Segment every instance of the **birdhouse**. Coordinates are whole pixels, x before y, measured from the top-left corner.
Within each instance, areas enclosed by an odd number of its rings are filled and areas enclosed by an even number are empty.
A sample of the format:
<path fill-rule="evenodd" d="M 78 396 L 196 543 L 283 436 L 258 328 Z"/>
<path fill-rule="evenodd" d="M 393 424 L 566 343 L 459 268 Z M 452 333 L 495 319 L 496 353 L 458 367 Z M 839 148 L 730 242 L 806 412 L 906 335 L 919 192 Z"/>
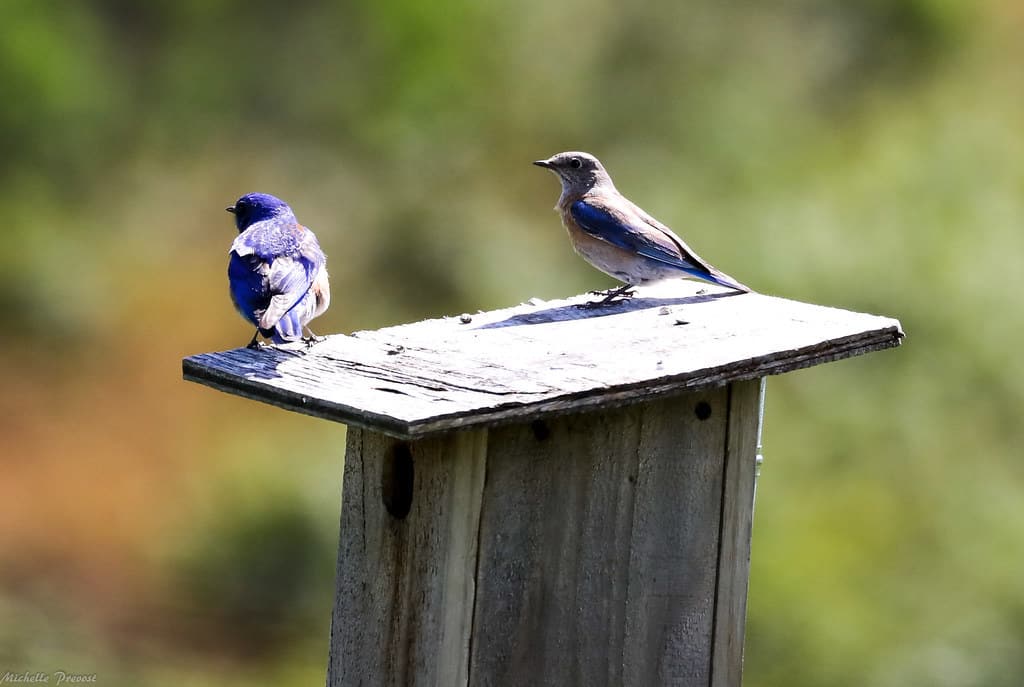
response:
<path fill-rule="evenodd" d="M 681 281 L 640 289 L 634 299 L 598 308 L 580 308 L 584 296 L 330 337 L 308 349 L 302 344 L 196 355 L 183 361 L 185 378 L 234 394 L 348 425 L 342 491 L 340 536 L 327 682 L 330 687 L 354 685 L 679 685 L 722 686 L 740 683 L 761 402 L 765 377 L 899 345 L 903 334 L 896 320 L 757 294 L 740 294 Z"/>

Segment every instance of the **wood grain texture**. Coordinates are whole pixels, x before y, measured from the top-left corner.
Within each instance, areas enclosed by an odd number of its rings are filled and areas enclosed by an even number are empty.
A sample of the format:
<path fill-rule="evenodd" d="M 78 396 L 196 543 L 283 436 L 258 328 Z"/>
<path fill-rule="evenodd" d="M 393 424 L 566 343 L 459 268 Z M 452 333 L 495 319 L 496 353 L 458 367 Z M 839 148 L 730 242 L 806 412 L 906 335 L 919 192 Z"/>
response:
<path fill-rule="evenodd" d="M 551 302 L 537 302 L 462 318 L 445 318 L 354 334 L 333 336 L 307 350 L 302 344 L 196 355 L 182 361 L 185 379 L 303 413 L 378 430 L 400 438 L 412 438 L 460 428 L 518 421 L 589 408 L 605 408 L 792 370 L 898 345 L 903 335 L 897 320 L 756 294 L 735 294 L 715 286 L 699 294 L 700 285 L 680 280 L 643 288 L 632 301 L 594 310 L 577 309 L 586 296 Z"/>
<path fill-rule="evenodd" d="M 488 471 L 481 522 L 478 585 L 470 675 L 472 685 L 621 685 L 627 596 L 630 579 L 630 544 L 632 539 L 639 451 L 646 407 L 633 407 L 614 412 L 590 413 L 491 430 L 488 445 Z"/>
<path fill-rule="evenodd" d="M 444 687 L 467 684 L 481 498 L 483 490 L 486 432 L 469 431 L 407 444 L 374 432 L 352 428 L 349 432 L 344 475 L 340 541 L 327 682 L 329 687 L 356 685 L 378 686 L 434 685 Z M 411 507 L 401 520 L 388 513 L 382 488 L 388 465 L 398 451 L 406 451 L 414 465 Z"/>
<path fill-rule="evenodd" d="M 672 401 L 645 406 L 644 430 L 638 450 L 640 459 L 630 555 L 630 585 L 627 603 L 623 685 L 708 685 L 711 666 L 711 650 L 722 491 L 724 449 L 728 422 L 728 388 L 716 388 L 699 395 L 686 395 Z M 697 406 L 703 402 L 710 414 L 700 419 Z"/>
<path fill-rule="evenodd" d="M 756 466 L 758 420 L 761 390 L 759 381 L 747 381 L 730 385 L 730 411 L 726 437 L 724 474 L 716 592 L 711 681 L 712 687 L 736 687 L 741 684 L 742 673 L 744 634 L 749 573 Z"/>

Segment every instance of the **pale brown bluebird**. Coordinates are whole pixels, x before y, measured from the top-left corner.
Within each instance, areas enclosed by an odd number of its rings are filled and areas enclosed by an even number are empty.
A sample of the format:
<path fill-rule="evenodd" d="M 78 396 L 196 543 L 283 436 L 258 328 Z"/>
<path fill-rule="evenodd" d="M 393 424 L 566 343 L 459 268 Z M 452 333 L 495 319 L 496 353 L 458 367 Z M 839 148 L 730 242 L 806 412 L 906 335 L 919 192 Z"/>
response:
<path fill-rule="evenodd" d="M 622 287 L 601 292 L 606 297 L 594 305 L 606 303 L 619 296 L 629 297 L 632 286 L 674 278 L 695 278 L 743 292 L 750 292 L 749 288 L 703 260 L 674 232 L 619 193 L 605 169 L 597 158 L 585 152 L 562 152 L 533 164 L 549 169 L 559 177 L 562 185 L 562 193 L 555 208 L 560 214 L 576 252 L 595 268 L 625 283 Z"/>

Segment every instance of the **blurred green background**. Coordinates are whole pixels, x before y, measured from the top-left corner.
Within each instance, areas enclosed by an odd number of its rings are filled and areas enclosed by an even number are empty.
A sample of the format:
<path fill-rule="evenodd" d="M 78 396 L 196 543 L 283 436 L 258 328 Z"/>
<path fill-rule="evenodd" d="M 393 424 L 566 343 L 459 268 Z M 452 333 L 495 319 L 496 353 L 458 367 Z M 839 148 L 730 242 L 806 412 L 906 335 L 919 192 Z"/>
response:
<path fill-rule="evenodd" d="M 1024 683 L 1024 358 L 1019 353 L 1024 327 L 1024 6 L 1015 0 L 747 0 L 632 3 L 568 0 L 301 3 L 228 0 L 51 2 L 6 0 L 0 6 L 0 197 L 6 216 L 0 259 L 3 354 L 0 364 L 0 670 L 96 673 L 102 685 L 319 685 L 325 669 L 345 429 L 181 382 L 182 356 L 243 345 L 252 332 L 231 308 L 226 289 L 226 251 L 235 232 L 224 206 L 255 189 L 283 196 L 318 234 L 331 266 L 334 300 L 317 331 L 338 332 L 568 295 L 611 283 L 572 254 L 556 215 L 557 182 L 528 162 L 570 148 L 601 156 L 622 190 L 678 231 L 709 260 L 762 292 L 900 317 L 909 337 L 902 349 L 771 379 L 754 539 L 745 680 L 748 686 L 1016 686 Z"/>

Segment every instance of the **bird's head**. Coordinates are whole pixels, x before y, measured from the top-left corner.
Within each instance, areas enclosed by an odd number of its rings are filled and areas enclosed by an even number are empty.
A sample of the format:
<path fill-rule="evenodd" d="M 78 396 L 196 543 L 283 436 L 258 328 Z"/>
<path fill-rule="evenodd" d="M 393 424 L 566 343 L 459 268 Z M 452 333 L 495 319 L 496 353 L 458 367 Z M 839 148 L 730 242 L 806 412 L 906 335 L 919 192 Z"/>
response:
<path fill-rule="evenodd" d="M 234 215 L 236 225 L 239 231 L 243 231 L 254 223 L 281 216 L 290 216 L 294 217 L 291 209 L 287 203 L 272 195 L 260 193 L 250 193 L 239 198 L 233 205 L 224 209 Z"/>
<path fill-rule="evenodd" d="M 591 154 L 575 151 L 559 153 L 545 160 L 536 160 L 533 164 L 550 170 L 558 176 L 562 184 L 564 193 L 583 193 L 597 186 L 612 186 L 611 179 L 599 160 Z"/>

